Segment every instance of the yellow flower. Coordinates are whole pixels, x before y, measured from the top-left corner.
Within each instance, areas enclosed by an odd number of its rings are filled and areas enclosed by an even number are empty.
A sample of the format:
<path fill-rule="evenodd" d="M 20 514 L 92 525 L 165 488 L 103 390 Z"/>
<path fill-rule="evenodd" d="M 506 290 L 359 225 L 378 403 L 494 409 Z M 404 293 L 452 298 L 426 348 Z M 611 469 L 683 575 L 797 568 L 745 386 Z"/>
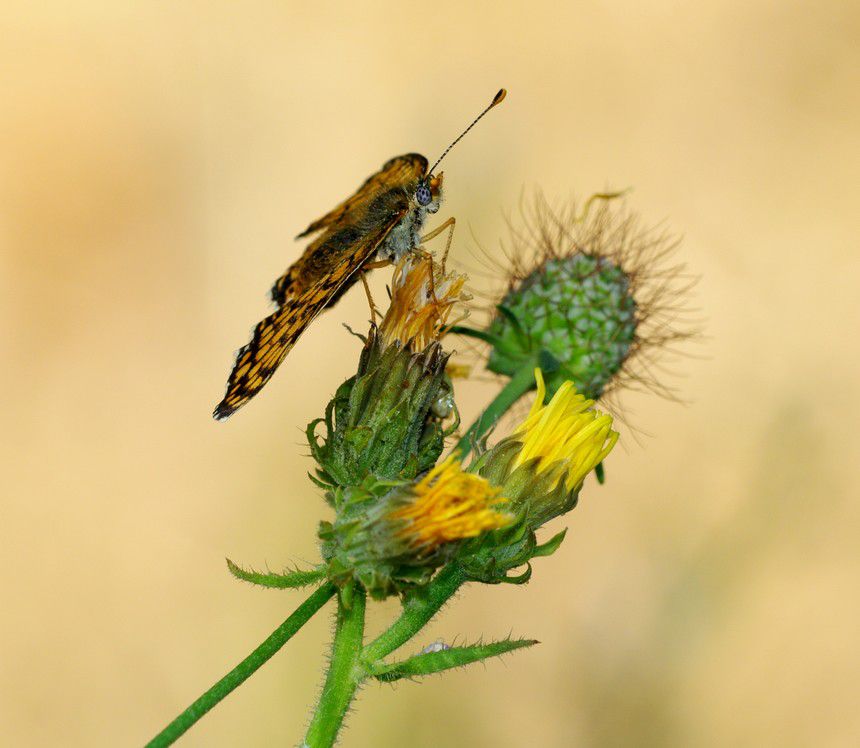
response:
<path fill-rule="evenodd" d="M 471 299 L 463 289 L 467 276 L 451 272 L 447 273 L 426 254 L 415 258 L 405 255 L 395 268 L 390 306 L 380 326 L 380 332 L 385 343 L 390 345 L 396 341 L 416 351 L 420 351 L 433 342 L 440 339 L 449 327 L 465 317 L 465 313 L 449 324 L 448 320 L 456 305 Z"/>
<path fill-rule="evenodd" d="M 566 491 L 571 491 L 582 483 L 587 474 L 607 456 L 617 442 L 618 433 L 612 429 L 612 417 L 591 409 L 595 402 L 577 393 L 572 382 L 564 382 L 548 404 L 544 404 L 546 389 L 541 370 L 536 368 L 537 395 L 528 416 L 512 435 L 512 439 L 522 442 L 522 446 L 511 467 L 515 468 L 534 459 L 537 476 L 551 469 L 560 468 L 557 484 L 563 479 Z"/>
<path fill-rule="evenodd" d="M 414 549 L 431 551 L 445 543 L 474 537 L 486 531 L 503 527 L 511 521 L 510 515 L 496 511 L 494 506 L 507 500 L 500 496 L 500 489 L 494 487 L 485 479 L 477 475 L 464 472 L 456 456 L 452 455 L 434 468 L 410 490 L 414 498 L 407 504 L 389 513 L 389 519 L 403 523 L 398 535 Z"/>

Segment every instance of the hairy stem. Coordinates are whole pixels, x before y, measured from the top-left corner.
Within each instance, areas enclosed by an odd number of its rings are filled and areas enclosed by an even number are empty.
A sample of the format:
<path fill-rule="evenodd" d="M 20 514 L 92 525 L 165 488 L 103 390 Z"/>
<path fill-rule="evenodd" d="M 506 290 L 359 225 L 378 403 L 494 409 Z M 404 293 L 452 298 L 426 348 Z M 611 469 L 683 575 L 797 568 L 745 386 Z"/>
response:
<path fill-rule="evenodd" d="M 464 434 L 454 449 L 460 453 L 460 458 L 464 459 L 470 452 L 474 444 L 525 394 L 535 386 L 534 371 L 535 362 L 526 362 L 507 383 Z"/>
<path fill-rule="evenodd" d="M 360 663 L 360 654 L 362 650 L 365 618 L 366 593 L 358 586 L 349 599 L 349 607 L 345 604 L 343 594 L 339 595 L 335 634 L 328 671 L 319 702 L 306 735 L 304 745 L 308 748 L 328 748 L 334 744 L 346 714 L 359 686 L 366 675 Z"/>
<path fill-rule="evenodd" d="M 465 574 L 459 564 L 453 563 L 442 569 L 424 589 L 418 591 L 405 602 L 400 617 L 384 632 L 363 649 L 363 660 L 371 666 L 410 640 L 427 625 L 432 618 L 455 593 L 466 580 Z"/>
<path fill-rule="evenodd" d="M 147 744 L 146 748 L 160 748 L 171 745 L 211 709 L 240 685 L 274 655 L 325 603 L 335 593 L 335 587 L 329 583 L 325 583 L 317 589 L 259 646 L 247 657 L 188 707 Z"/>

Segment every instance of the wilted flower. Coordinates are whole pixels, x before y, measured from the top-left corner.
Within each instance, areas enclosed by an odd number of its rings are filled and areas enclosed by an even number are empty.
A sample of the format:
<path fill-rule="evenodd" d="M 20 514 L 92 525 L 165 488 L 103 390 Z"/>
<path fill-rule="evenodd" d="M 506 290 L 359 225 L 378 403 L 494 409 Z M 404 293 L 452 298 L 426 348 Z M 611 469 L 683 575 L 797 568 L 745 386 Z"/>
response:
<path fill-rule="evenodd" d="M 406 255 L 400 261 L 395 269 L 392 285 L 390 306 L 380 326 L 380 333 L 384 342 L 389 345 L 397 342 L 415 351 L 422 350 L 432 342 L 441 339 L 449 326 L 463 320 L 466 315 L 461 305 L 472 298 L 463 290 L 467 276 L 453 272 L 447 272 L 428 255 L 413 257 Z M 460 316 L 449 322 L 452 313 L 459 308 Z"/>
<path fill-rule="evenodd" d="M 372 325 L 361 355 L 357 374 L 342 384 L 326 410 L 325 416 L 310 423 L 307 433 L 312 452 L 319 466 L 316 478 L 325 486 L 357 486 L 371 476 L 378 480 L 409 479 L 434 466 L 443 449 L 445 437 L 451 433 L 459 421 L 445 429 L 440 422 L 455 411 L 450 381 L 444 371 L 449 355 L 443 351 L 439 341 L 460 304 L 469 298 L 463 290 L 465 276 L 446 272 L 423 254 L 417 259 L 403 258 L 395 270 L 391 303 L 378 329 Z M 321 441 L 315 432 L 320 423 L 326 426 Z"/>

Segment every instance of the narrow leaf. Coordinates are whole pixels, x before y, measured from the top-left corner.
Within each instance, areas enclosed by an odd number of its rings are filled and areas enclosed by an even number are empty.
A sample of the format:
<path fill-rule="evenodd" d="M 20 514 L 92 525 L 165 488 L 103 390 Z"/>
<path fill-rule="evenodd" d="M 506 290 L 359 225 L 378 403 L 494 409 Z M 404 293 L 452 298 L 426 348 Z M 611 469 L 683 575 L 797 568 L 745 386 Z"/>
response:
<path fill-rule="evenodd" d="M 566 528 L 558 533 L 545 543 L 536 546 L 532 552 L 531 557 L 542 557 L 551 556 L 558 549 L 565 538 L 568 529 Z"/>
<path fill-rule="evenodd" d="M 246 570 L 234 563 L 230 559 L 226 559 L 229 571 L 237 578 L 250 583 L 271 588 L 293 588 L 306 586 L 324 579 L 325 573 L 323 569 L 301 570 L 288 570 L 281 574 L 269 572 L 259 572 L 252 570 Z"/>
<path fill-rule="evenodd" d="M 424 676 L 463 666 L 493 657 L 497 657 L 510 652 L 539 643 L 537 640 L 523 639 L 510 640 L 459 647 L 454 647 L 420 654 L 406 660 L 391 664 L 381 664 L 371 670 L 371 675 L 382 681 L 389 682 L 405 678 Z"/>

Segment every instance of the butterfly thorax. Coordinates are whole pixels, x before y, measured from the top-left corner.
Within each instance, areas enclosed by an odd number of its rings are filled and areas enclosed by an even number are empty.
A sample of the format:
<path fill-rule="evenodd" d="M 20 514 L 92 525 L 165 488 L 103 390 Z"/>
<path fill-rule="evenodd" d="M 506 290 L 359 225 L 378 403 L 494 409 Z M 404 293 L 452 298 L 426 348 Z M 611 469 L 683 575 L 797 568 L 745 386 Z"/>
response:
<path fill-rule="evenodd" d="M 381 259 L 386 259 L 396 262 L 404 255 L 419 246 L 422 229 L 428 215 L 438 212 L 441 202 L 441 189 L 435 194 L 432 202 L 425 206 L 418 204 L 414 199 L 410 201 L 409 209 L 403 217 L 390 232 L 378 250 L 377 257 Z"/>

